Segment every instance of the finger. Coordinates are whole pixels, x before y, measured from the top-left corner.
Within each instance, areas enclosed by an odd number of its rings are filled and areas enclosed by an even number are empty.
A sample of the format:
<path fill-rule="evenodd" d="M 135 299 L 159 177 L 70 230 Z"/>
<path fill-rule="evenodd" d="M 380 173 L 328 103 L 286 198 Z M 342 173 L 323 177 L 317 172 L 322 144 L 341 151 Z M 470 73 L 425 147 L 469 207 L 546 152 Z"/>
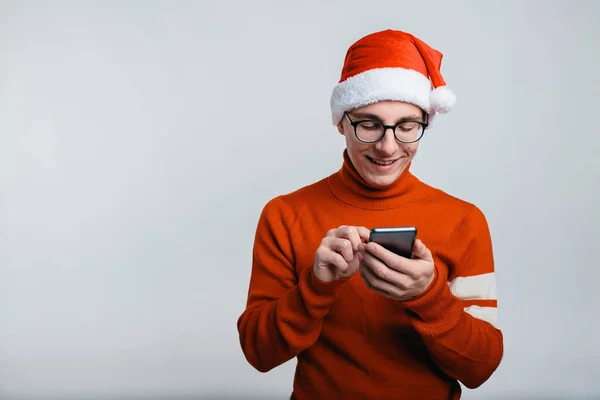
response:
<path fill-rule="evenodd" d="M 411 262 L 414 261 L 398 255 L 383 247 L 377 243 L 373 242 L 370 242 L 365 245 L 365 254 L 371 254 L 380 260 L 389 267 L 403 274 L 413 277 L 416 272 Z"/>
<path fill-rule="evenodd" d="M 358 250 L 358 246 L 362 241 L 361 242 L 361 237 L 359 231 L 356 227 L 349 227 L 345 230 L 344 234 L 344 238 L 345 236 L 352 244 L 352 248 L 353 252 L 359 251 Z"/>
<path fill-rule="evenodd" d="M 356 227 L 356 228 L 361 239 L 366 242 L 369 241 L 370 235 L 370 230 L 367 228 L 363 226 L 359 226 L 361 227 Z"/>
<path fill-rule="evenodd" d="M 337 253 L 341 254 L 345 261 L 350 262 L 354 257 L 354 253 L 352 244 L 349 240 L 344 238 L 330 237 L 326 237 L 323 241 L 324 245 Z"/>
<path fill-rule="evenodd" d="M 325 251 L 322 255 L 321 261 L 328 265 L 333 265 L 337 269 L 343 273 L 347 272 L 349 268 L 348 264 L 345 260 L 339 253 L 332 251 Z"/>
<path fill-rule="evenodd" d="M 358 245 L 358 249 L 359 253 L 363 253 L 362 254 L 366 253 L 366 243 L 362 243 Z"/>
<path fill-rule="evenodd" d="M 367 268 L 361 268 L 360 272 L 364 282 L 369 288 L 374 290 L 385 296 L 390 297 L 400 297 L 404 294 L 401 290 L 390 283 L 379 278 L 371 271 Z"/>
<path fill-rule="evenodd" d="M 399 272 L 392 269 L 386 266 L 382 261 L 371 254 L 367 252 L 361 254 L 361 265 L 368 269 L 379 278 L 387 281 L 391 283 L 398 279 Z"/>
<path fill-rule="evenodd" d="M 365 284 L 369 289 L 382 296 L 387 298 L 394 299 L 395 299 L 393 296 L 388 293 L 382 291 L 376 288 L 368 286 L 365 282 Z M 364 279 L 363 280 L 364 282 Z"/>
<path fill-rule="evenodd" d="M 362 241 L 362 235 L 364 235 L 364 231 L 358 227 L 352 226 L 344 226 L 339 228 L 338 233 L 340 237 L 348 239 L 352 244 L 352 248 L 354 252 L 358 251 L 358 246 Z"/>
<path fill-rule="evenodd" d="M 326 237 L 340 237 L 340 232 L 346 228 L 348 227 L 344 225 L 340 226 L 341 227 L 331 229 L 326 233 Z"/>
<path fill-rule="evenodd" d="M 424 244 L 421 240 L 417 239 L 415 242 L 413 249 L 413 256 L 416 258 L 428 261 L 433 261 L 433 257 L 431 252 Z"/>
<path fill-rule="evenodd" d="M 352 251 L 354 252 L 358 251 L 358 246 L 362 243 L 368 241 L 370 236 L 370 231 L 367 227 L 361 226 L 357 227 L 353 226 L 342 225 L 336 229 L 332 229 L 327 232 L 326 237 L 332 237 L 348 239 L 352 246 Z"/>
<path fill-rule="evenodd" d="M 387 266 L 379 259 L 368 253 L 360 254 L 361 256 L 362 265 L 367 268 L 380 279 L 386 281 L 403 290 L 407 290 L 413 286 L 414 280 L 409 276 L 399 272 Z"/>
<path fill-rule="evenodd" d="M 363 281 L 368 288 L 374 290 L 380 290 L 376 288 L 371 284 L 371 280 L 373 279 L 373 276 L 368 269 L 362 268 L 360 268 L 359 273 Z"/>

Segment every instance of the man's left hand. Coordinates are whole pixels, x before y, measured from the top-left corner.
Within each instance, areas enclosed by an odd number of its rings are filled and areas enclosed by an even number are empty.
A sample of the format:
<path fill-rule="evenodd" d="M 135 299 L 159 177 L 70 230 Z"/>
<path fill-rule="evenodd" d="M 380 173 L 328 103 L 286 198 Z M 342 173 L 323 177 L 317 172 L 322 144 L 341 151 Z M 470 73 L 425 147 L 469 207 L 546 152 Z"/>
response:
<path fill-rule="evenodd" d="M 405 301 L 415 298 L 424 292 L 434 279 L 434 263 L 431 251 L 420 240 L 416 239 L 413 249 L 413 258 L 409 259 L 395 254 L 375 242 L 359 244 L 360 275 L 367 287 L 384 296 L 399 301 Z"/>

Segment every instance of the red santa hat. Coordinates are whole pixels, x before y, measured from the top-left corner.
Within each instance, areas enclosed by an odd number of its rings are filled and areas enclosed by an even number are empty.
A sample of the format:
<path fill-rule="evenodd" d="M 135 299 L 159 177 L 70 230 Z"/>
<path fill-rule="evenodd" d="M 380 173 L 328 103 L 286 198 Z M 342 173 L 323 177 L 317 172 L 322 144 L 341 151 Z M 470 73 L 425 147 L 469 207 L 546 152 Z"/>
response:
<path fill-rule="evenodd" d="M 411 34 L 395 30 L 386 30 L 365 36 L 352 45 L 347 51 L 340 80 L 333 90 L 330 103 L 333 124 L 337 125 L 342 119 L 344 112 L 384 100 L 394 100 L 407 102 L 422 108 L 431 118 L 437 113 L 445 113 L 451 110 L 456 101 L 456 96 L 446 85 L 440 71 L 442 54 Z"/>

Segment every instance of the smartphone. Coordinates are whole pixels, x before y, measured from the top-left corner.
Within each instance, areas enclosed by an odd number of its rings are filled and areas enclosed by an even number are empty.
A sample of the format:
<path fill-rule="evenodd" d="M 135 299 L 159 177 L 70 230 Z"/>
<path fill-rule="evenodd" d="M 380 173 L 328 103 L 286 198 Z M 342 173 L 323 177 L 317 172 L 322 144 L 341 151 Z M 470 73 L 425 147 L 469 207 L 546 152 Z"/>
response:
<path fill-rule="evenodd" d="M 405 227 L 371 228 L 369 241 L 377 243 L 396 254 L 397 254 L 406 258 L 412 258 L 412 254 L 414 243 L 416 239 L 417 229 L 413 226 L 409 226 Z"/>

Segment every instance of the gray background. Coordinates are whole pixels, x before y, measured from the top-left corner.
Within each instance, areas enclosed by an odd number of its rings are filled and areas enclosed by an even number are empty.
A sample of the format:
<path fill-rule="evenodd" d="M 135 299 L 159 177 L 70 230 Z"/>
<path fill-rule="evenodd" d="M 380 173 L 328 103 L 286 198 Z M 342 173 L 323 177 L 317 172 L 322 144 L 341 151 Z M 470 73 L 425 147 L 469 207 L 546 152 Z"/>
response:
<path fill-rule="evenodd" d="M 272 197 L 310 183 L 339 169 L 344 142 L 329 121 L 329 94 L 338 79 L 346 48 L 364 34 L 388 28 L 407 30 L 444 52 L 443 75 L 459 99 L 452 113 L 439 117 L 422 144 L 412 170 L 424 181 L 480 206 L 488 218 L 494 242 L 499 290 L 500 323 L 505 335 L 505 358 L 495 375 L 477 391 L 466 391 L 465 399 L 582 399 L 600 396 L 600 332 L 597 245 L 599 234 L 600 141 L 596 124 L 600 89 L 599 1 L 510 1 L 347 1 L 243 2 L 162 1 L 0 2 L 0 399 L 177 398 L 286 398 L 290 393 L 295 362 L 290 362 L 264 375 L 253 370 L 244 360 L 237 337 L 236 321 L 245 307 L 254 230 L 262 206 Z"/>

